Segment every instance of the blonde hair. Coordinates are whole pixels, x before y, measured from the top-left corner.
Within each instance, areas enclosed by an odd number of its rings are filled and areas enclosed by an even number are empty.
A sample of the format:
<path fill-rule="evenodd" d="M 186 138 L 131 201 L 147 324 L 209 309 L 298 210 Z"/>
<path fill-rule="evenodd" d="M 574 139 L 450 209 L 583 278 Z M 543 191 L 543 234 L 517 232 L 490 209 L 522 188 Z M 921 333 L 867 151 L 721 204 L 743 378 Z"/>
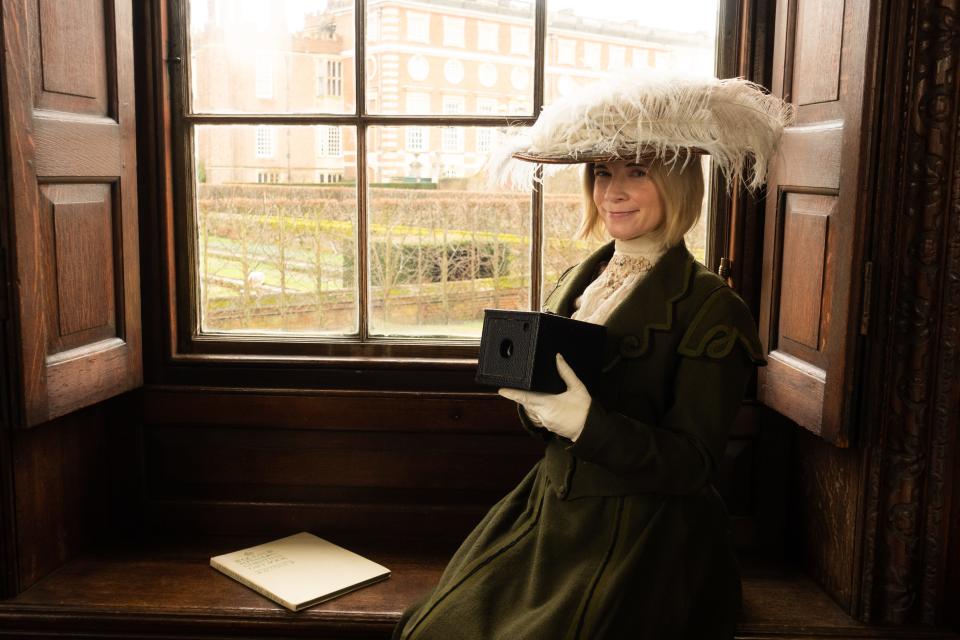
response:
<path fill-rule="evenodd" d="M 651 162 L 648 167 L 648 174 L 656 188 L 664 209 L 664 223 L 651 233 L 667 248 L 677 245 L 684 236 L 698 221 L 702 211 L 704 191 L 703 167 L 699 157 L 695 157 L 685 164 L 681 162 L 668 164 L 658 161 Z M 583 213 L 580 225 L 576 233 L 576 238 L 602 237 L 604 228 L 593 195 L 595 179 L 593 162 L 584 163 L 582 176 L 583 198 Z"/>

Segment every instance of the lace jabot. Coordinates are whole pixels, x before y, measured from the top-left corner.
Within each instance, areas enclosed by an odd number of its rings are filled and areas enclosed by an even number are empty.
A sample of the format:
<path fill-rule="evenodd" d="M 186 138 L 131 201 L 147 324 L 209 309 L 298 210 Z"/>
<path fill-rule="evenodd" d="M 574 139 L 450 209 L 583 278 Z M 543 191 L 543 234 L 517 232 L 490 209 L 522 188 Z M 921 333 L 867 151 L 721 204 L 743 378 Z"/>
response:
<path fill-rule="evenodd" d="M 588 285 L 581 296 L 574 302 L 575 310 L 571 318 L 602 325 L 617 306 L 647 274 L 666 250 L 660 243 L 646 236 L 640 236 L 626 241 L 616 240 L 613 255 L 600 275 Z"/>

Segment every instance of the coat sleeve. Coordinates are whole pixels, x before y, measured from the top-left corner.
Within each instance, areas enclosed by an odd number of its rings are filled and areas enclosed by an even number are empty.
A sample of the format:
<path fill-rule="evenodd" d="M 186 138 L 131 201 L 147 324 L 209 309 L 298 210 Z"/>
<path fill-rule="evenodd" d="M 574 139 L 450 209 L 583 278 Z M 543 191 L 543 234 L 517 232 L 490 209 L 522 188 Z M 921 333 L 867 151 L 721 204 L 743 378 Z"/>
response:
<path fill-rule="evenodd" d="M 725 285 L 710 295 L 685 331 L 677 350 L 679 362 L 673 384 L 673 404 L 658 424 L 649 424 L 606 408 L 592 400 L 582 434 L 568 448 L 577 458 L 600 465 L 616 474 L 630 479 L 638 492 L 685 494 L 697 491 L 709 481 L 723 453 L 732 423 L 742 401 L 755 365 L 765 364 L 754 321 L 743 301 Z"/>

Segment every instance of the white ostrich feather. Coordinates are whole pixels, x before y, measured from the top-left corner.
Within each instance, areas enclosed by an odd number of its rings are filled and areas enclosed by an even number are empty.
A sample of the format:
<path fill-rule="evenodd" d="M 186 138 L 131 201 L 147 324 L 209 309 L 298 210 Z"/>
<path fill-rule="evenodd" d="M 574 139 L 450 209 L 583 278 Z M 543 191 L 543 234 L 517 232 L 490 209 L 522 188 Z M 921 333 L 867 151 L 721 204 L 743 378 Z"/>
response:
<path fill-rule="evenodd" d="M 784 128 L 793 120 L 792 108 L 780 99 L 765 93 L 759 86 L 742 79 L 694 78 L 648 74 L 625 73 L 576 91 L 575 95 L 556 101 L 544 109 L 533 127 L 519 128 L 491 156 L 487 165 L 492 179 L 500 184 L 527 187 L 542 179 L 536 169 L 542 166 L 546 175 L 568 164 L 601 158 L 616 159 L 656 159 L 669 164 L 689 161 L 691 154 L 708 153 L 730 183 L 739 178 L 751 191 L 764 183 L 768 163 L 775 152 Z M 513 157 L 516 152 L 532 157 L 533 163 Z"/>

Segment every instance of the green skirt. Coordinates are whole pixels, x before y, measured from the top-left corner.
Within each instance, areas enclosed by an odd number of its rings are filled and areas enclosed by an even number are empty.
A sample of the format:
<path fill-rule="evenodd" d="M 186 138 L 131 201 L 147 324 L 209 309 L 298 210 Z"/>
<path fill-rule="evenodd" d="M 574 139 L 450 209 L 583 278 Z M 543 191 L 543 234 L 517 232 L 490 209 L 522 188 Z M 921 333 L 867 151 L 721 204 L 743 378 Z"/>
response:
<path fill-rule="evenodd" d="M 732 639 L 740 604 L 740 578 L 730 541 L 729 518 L 720 496 L 709 486 L 694 495 L 670 496 L 651 494 L 571 497 L 552 482 L 541 460 L 510 494 L 494 505 L 453 556 L 435 589 L 407 610 L 393 633 L 396 640 L 585 639 Z"/>

